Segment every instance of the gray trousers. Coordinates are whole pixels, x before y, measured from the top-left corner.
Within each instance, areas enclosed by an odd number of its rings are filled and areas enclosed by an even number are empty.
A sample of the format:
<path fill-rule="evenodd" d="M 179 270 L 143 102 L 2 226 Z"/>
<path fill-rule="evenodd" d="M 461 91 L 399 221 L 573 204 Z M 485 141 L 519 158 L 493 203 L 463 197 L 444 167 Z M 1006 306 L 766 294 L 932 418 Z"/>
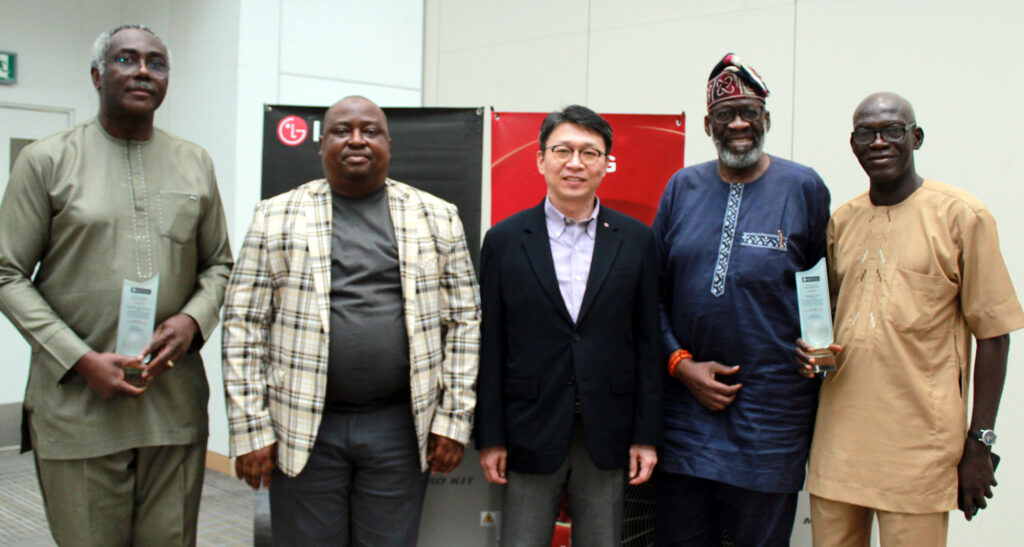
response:
<path fill-rule="evenodd" d="M 623 468 L 608 470 L 599 469 L 593 462 L 586 448 L 581 419 L 577 415 L 574 420 L 569 453 L 559 468 L 552 474 L 530 474 L 509 472 L 505 492 L 501 534 L 503 547 L 538 547 L 551 545 L 560 497 L 564 488 L 568 501 L 568 511 L 572 519 L 572 544 L 580 546 L 617 546 L 621 544 L 626 474 Z"/>
<path fill-rule="evenodd" d="M 429 474 L 420 470 L 419 454 L 410 403 L 405 403 L 373 411 L 358 413 L 325 412 L 312 453 L 304 469 L 294 478 L 275 470 L 271 480 L 270 494 L 272 535 L 275 546 L 310 545 L 400 547 L 416 545 L 423 501 Z"/>
<path fill-rule="evenodd" d="M 96 458 L 70 460 L 35 459 L 48 522 L 55 541 L 61 546 L 195 546 L 199 506 L 205 468 L 206 440 L 194 444 L 135 448 Z"/>

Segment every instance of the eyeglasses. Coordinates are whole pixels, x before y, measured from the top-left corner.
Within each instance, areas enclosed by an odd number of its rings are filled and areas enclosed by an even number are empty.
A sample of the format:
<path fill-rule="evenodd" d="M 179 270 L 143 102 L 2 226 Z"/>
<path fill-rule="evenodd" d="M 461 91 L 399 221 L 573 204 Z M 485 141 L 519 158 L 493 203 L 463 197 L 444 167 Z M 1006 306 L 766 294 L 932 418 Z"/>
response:
<path fill-rule="evenodd" d="M 904 125 L 900 125 L 894 124 L 878 130 L 866 128 L 858 128 L 851 133 L 852 140 L 855 144 L 862 145 L 866 145 L 871 144 L 879 134 L 885 142 L 892 143 L 900 143 L 904 141 L 908 130 L 916 125 L 915 123 Z"/>
<path fill-rule="evenodd" d="M 745 107 L 736 109 L 724 108 L 710 111 L 710 116 L 715 123 L 722 124 L 727 124 L 733 121 L 738 114 L 743 121 L 750 122 L 754 122 L 760 120 L 764 113 L 764 109 L 752 107 Z"/>
<path fill-rule="evenodd" d="M 604 152 L 591 148 L 583 148 L 578 150 L 579 154 L 579 160 L 586 165 L 592 165 L 605 155 Z M 547 148 L 558 161 L 569 161 L 577 150 L 564 145 L 558 145 Z"/>
<path fill-rule="evenodd" d="M 165 58 L 157 56 L 150 56 L 145 58 L 145 64 L 147 71 L 157 78 L 164 78 L 168 76 L 170 67 L 168 62 Z M 140 62 L 137 56 L 132 54 L 120 54 L 113 57 L 113 64 L 121 70 L 126 72 L 130 72 L 139 70 Z"/>

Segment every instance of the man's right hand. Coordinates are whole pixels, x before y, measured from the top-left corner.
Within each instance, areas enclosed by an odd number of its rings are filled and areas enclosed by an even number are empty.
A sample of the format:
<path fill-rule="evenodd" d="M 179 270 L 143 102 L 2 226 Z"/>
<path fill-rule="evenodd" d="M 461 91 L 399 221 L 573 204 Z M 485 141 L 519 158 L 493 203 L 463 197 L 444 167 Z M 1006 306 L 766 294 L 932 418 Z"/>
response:
<path fill-rule="evenodd" d="M 796 348 L 795 350 L 796 360 L 799 366 L 798 372 L 803 376 L 807 378 L 813 378 L 815 374 L 813 367 L 815 360 L 811 355 L 812 347 L 799 337 L 796 341 Z M 843 348 L 839 345 L 834 343 L 829 346 L 829 350 L 836 354 L 840 353 Z"/>
<path fill-rule="evenodd" d="M 88 352 L 75 363 L 73 369 L 84 378 L 91 389 L 104 399 L 110 399 L 121 396 L 138 397 L 146 390 L 146 386 L 137 387 L 126 382 L 124 368 L 145 368 L 136 358 L 113 353 L 106 353 Z"/>
<path fill-rule="evenodd" d="M 507 460 L 507 449 L 503 446 L 494 446 L 485 448 L 480 452 L 479 457 L 480 464 L 483 470 L 485 477 L 489 482 L 497 484 L 507 484 L 506 468 Z"/>
<path fill-rule="evenodd" d="M 739 371 L 739 366 L 728 367 L 714 361 L 698 362 L 691 359 L 683 359 L 675 368 L 673 377 L 685 385 L 701 405 L 713 411 L 720 411 L 724 409 L 734 401 L 738 392 L 742 388 L 742 384 L 729 385 L 718 381 L 716 375 L 731 375 Z"/>
<path fill-rule="evenodd" d="M 239 479 L 243 480 L 255 490 L 259 489 L 261 485 L 265 488 L 269 488 L 271 483 L 271 473 L 276 465 L 276 442 L 265 447 L 249 453 L 238 456 L 235 461 L 235 471 Z"/>

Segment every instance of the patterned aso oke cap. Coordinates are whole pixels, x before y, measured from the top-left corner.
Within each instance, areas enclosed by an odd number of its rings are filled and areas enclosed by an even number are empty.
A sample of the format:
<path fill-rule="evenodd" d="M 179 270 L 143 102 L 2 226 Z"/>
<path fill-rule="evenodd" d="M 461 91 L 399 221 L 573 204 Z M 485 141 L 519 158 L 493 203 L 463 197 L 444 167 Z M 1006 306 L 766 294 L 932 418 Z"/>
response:
<path fill-rule="evenodd" d="M 738 56 L 728 52 L 712 70 L 707 85 L 707 104 L 708 108 L 721 101 L 729 99 L 748 97 L 763 100 L 770 94 L 768 88 L 757 72 L 751 67 L 744 65 Z"/>

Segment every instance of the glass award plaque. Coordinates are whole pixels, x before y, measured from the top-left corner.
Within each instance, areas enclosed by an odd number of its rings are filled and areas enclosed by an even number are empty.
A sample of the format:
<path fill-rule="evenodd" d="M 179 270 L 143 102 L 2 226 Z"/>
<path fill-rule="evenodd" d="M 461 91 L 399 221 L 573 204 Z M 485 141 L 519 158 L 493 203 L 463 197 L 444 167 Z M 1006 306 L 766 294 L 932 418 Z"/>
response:
<path fill-rule="evenodd" d="M 828 348 L 834 341 L 832 314 L 825 258 L 821 258 L 813 268 L 795 274 L 801 333 L 801 337 L 812 349 L 810 353 L 815 360 L 814 373 L 834 371 L 836 367 L 835 355 Z"/>
<path fill-rule="evenodd" d="M 138 356 L 150 341 L 154 333 L 159 281 L 159 274 L 148 280 L 139 282 L 125 279 L 123 283 L 118 326 L 116 353 L 133 357 Z M 141 374 L 141 370 L 132 368 L 125 368 L 126 381 L 132 383 Z"/>

